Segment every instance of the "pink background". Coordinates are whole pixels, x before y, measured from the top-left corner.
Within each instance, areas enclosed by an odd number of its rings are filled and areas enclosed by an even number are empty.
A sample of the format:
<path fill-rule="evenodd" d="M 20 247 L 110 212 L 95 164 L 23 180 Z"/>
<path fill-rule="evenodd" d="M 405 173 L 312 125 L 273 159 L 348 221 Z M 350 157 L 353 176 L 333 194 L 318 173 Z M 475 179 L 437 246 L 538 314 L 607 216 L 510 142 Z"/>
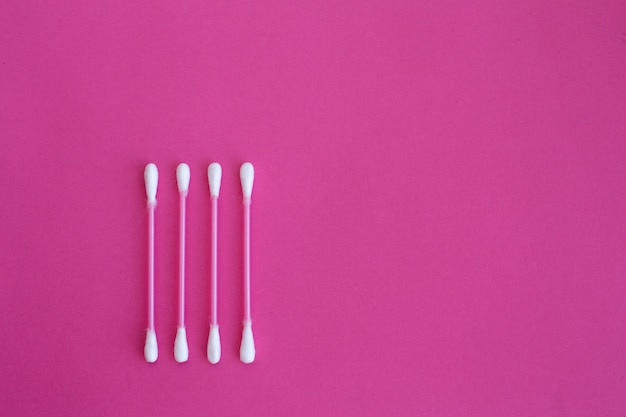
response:
<path fill-rule="evenodd" d="M 208 416 L 623 416 L 626 412 L 626 6 L 623 1 L 483 1 L 235 2 L 179 1 L 40 2 L 9 0 L 0 5 L 0 280 L 0 411 L 5 416 Z M 209 206 L 206 167 L 215 160 L 225 168 L 220 205 L 220 319 L 223 347 L 222 363 L 212 367 L 205 357 L 208 330 Z M 241 194 L 237 168 L 248 159 L 257 166 L 252 211 L 252 307 L 258 360 L 248 367 L 238 361 L 242 309 Z M 172 354 L 176 323 L 177 205 L 175 166 L 185 160 L 193 170 L 188 204 L 187 321 L 190 346 L 190 362 L 177 365 Z M 153 161 L 160 168 L 156 233 L 156 319 L 161 358 L 152 366 L 143 360 L 147 277 L 146 217 L 143 167 Z"/>

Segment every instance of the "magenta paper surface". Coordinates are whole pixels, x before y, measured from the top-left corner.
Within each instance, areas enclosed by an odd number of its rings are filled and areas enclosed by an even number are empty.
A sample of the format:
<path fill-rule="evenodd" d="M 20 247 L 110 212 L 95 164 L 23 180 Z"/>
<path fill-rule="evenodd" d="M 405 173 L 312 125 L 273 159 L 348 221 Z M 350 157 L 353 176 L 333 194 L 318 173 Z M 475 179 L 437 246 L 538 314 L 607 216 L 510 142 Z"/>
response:
<path fill-rule="evenodd" d="M 0 415 L 9 416 L 622 416 L 626 415 L 626 6 L 623 1 L 454 1 L 258 2 L 164 1 L 40 2 L 7 0 L 0 7 Z M 249 159 L 257 168 L 252 203 L 252 313 L 258 358 L 249 366 L 238 361 L 242 314 L 242 211 L 238 166 Z M 219 215 L 219 313 L 223 360 L 213 367 L 205 358 L 209 325 L 210 205 L 206 169 L 215 160 L 224 168 Z M 187 327 L 190 361 L 179 365 L 173 357 L 177 304 L 178 202 L 175 169 L 180 161 L 192 167 L 187 216 Z M 161 355 L 154 365 L 143 360 L 147 301 L 147 217 L 143 170 L 147 162 L 157 163 L 160 174 L 156 220 L 156 327 Z"/>

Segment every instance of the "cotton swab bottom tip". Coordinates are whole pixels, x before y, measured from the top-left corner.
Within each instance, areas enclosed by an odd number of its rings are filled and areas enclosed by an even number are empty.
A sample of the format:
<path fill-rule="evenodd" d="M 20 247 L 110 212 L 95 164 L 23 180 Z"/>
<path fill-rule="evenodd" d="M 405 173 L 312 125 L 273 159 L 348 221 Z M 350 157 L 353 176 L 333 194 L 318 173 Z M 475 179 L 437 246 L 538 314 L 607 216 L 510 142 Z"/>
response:
<path fill-rule="evenodd" d="M 255 358 L 255 347 L 252 329 L 252 326 L 250 322 L 245 322 L 243 328 L 241 345 L 240 350 L 240 359 L 244 364 L 249 364 L 253 362 Z"/>
<path fill-rule="evenodd" d="M 219 325 L 211 325 L 209 335 L 207 347 L 207 355 L 208 361 L 212 364 L 218 363 L 221 357 L 221 346 L 219 329 Z"/>
<path fill-rule="evenodd" d="M 186 329 L 183 327 L 178 327 L 176 336 L 175 340 L 174 351 L 175 360 L 180 363 L 186 362 L 189 357 L 188 342 L 187 344 Z"/>
<path fill-rule="evenodd" d="M 156 334 L 154 330 L 149 329 L 147 331 L 145 344 L 144 349 L 144 354 L 145 358 L 148 363 L 153 363 L 157 360 L 158 356 L 158 348 Z"/>

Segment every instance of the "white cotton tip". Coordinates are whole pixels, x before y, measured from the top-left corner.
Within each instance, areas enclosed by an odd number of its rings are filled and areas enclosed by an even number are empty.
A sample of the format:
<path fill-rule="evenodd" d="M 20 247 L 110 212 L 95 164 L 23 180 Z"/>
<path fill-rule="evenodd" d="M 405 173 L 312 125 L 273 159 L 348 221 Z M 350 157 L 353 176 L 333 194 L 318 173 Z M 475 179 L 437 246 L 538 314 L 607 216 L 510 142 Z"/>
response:
<path fill-rule="evenodd" d="M 241 345 L 240 350 L 240 360 L 244 363 L 248 364 L 253 362 L 255 358 L 255 347 L 252 329 L 251 323 L 248 322 L 244 324 L 242 335 Z"/>
<path fill-rule="evenodd" d="M 156 203 L 156 198 L 158 182 L 158 171 L 156 165 L 152 163 L 150 163 L 145 166 L 144 176 L 146 192 L 148 203 L 152 204 Z"/>
<path fill-rule="evenodd" d="M 176 172 L 178 188 L 179 192 L 187 193 L 188 191 L 190 179 L 190 168 L 186 163 L 182 163 L 177 166 Z"/>
<path fill-rule="evenodd" d="M 214 197 L 218 197 L 220 192 L 222 172 L 221 164 L 217 163 L 211 163 L 208 168 L 208 179 L 210 190 L 210 194 Z"/>
<path fill-rule="evenodd" d="M 240 176 L 243 194 L 246 199 L 252 198 L 251 197 L 254 179 L 254 168 L 252 164 L 246 161 L 240 168 Z"/>
<path fill-rule="evenodd" d="M 177 330 L 176 339 L 175 337 L 174 354 L 175 360 L 180 363 L 188 361 L 189 353 L 187 340 L 186 333 L 186 329 L 183 327 L 179 327 Z"/>
<path fill-rule="evenodd" d="M 219 330 L 219 325 L 211 325 L 208 339 L 207 350 L 207 356 L 210 363 L 214 364 L 218 363 L 221 357 L 221 346 Z"/>
<path fill-rule="evenodd" d="M 154 330 L 147 330 L 145 345 L 144 348 L 144 355 L 147 362 L 153 363 L 157 360 L 158 356 L 158 348 L 156 334 Z"/>

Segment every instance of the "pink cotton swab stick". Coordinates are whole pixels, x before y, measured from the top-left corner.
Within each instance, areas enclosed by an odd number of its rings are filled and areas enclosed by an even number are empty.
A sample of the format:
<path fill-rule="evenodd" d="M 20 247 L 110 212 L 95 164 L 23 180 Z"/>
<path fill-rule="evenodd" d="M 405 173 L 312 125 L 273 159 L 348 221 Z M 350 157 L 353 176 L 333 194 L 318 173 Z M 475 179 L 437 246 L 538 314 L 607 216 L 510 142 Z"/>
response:
<path fill-rule="evenodd" d="M 211 305 L 210 328 L 207 346 L 207 357 L 210 363 L 214 364 L 218 363 L 221 357 L 221 346 L 218 321 L 217 318 L 217 225 L 217 218 L 218 200 L 221 184 L 222 169 L 219 163 L 211 163 L 208 168 L 208 180 L 211 197 L 211 294 Z"/>
<path fill-rule="evenodd" d="M 250 309 L 250 211 L 251 197 L 254 179 L 254 168 L 251 163 L 247 162 L 240 167 L 240 174 L 243 196 L 244 218 L 244 312 L 243 329 L 240 350 L 240 360 L 244 363 L 248 364 L 253 362 L 255 358 L 255 347 L 252 329 L 252 325 Z"/>
<path fill-rule="evenodd" d="M 185 304 L 185 234 L 186 212 L 186 201 L 190 179 L 190 169 L 187 164 L 182 163 L 177 166 L 176 174 L 179 193 L 179 274 L 178 320 L 177 331 L 174 347 L 174 356 L 176 361 L 180 363 L 187 362 L 189 355 L 184 316 Z"/>
<path fill-rule="evenodd" d="M 147 205 L 149 214 L 148 241 L 149 250 L 148 255 L 148 325 L 144 350 L 144 355 L 147 362 L 152 363 L 156 361 L 158 357 L 158 348 L 154 322 L 154 236 L 155 234 L 154 219 L 156 203 L 156 197 L 158 182 L 158 171 L 155 164 L 151 163 L 145 166 L 144 176 L 147 199 Z"/>

